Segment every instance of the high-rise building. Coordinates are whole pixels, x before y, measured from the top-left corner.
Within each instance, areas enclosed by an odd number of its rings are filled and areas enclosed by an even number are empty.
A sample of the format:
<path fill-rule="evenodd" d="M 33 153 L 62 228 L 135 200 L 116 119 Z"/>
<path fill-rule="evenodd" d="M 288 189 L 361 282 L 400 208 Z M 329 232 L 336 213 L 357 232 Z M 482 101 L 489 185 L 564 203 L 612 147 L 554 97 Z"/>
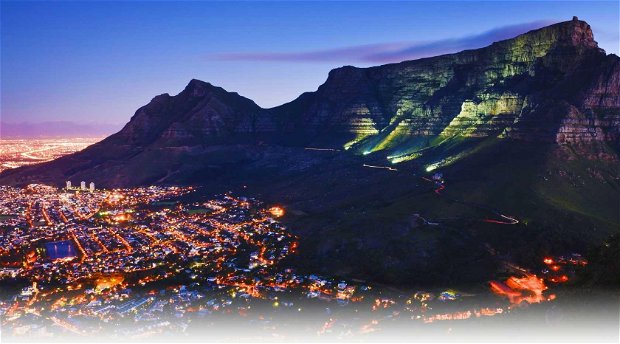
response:
<path fill-rule="evenodd" d="M 71 181 L 66 181 L 66 189 L 71 189 L 71 185 L 72 187 L 71 182 Z"/>
<path fill-rule="evenodd" d="M 94 182 L 90 182 L 89 187 L 89 188 L 92 193 L 95 189 L 95 185 Z"/>
<path fill-rule="evenodd" d="M 86 183 L 85 181 L 81 181 L 81 182 L 80 186 L 81 190 L 86 190 Z"/>

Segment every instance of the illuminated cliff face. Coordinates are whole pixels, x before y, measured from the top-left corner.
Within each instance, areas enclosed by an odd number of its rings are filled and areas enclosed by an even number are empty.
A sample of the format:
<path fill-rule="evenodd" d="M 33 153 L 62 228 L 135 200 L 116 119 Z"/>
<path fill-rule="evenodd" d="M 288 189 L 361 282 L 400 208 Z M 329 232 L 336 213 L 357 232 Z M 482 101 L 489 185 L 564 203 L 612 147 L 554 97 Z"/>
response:
<path fill-rule="evenodd" d="M 598 48 L 589 25 L 575 19 L 536 30 L 483 48 L 447 55 L 368 68 L 346 66 L 332 70 L 324 84 L 315 92 L 304 93 L 292 102 L 270 109 L 262 109 L 251 100 L 198 80 L 192 80 L 183 92 L 175 96 L 161 95 L 139 110 L 117 137 L 130 143 L 156 142 L 162 146 L 191 146 L 247 134 L 267 135 L 281 141 L 288 135 L 301 142 L 314 142 L 319 136 L 332 145 L 359 153 L 385 151 L 390 155 L 403 155 L 403 146 L 410 147 L 414 138 L 427 137 L 427 143 L 405 150 L 409 157 L 418 149 L 433 146 L 454 138 L 476 138 L 493 137 L 558 143 L 617 139 L 620 108 L 620 66 L 618 57 L 608 56 Z"/>
<path fill-rule="evenodd" d="M 439 135 L 441 139 L 447 139 L 455 136 L 472 137 L 485 137 L 511 126 L 523 107 L 525 99 L 517 94 L 506 93 L 499 95 L 482 95 L 478 103 L 471 100 L 466 100 L 463 104 L 460 112 Z"/>
<path fill-rule="evenodd" d="M 342 143 L 346 149 L 356 148 L 360 153 L 394 149 L 409 142 L 412 137 L 429 136 L 430 146 L 455 137 L 467 138 L 493 137 L 564 143 L 598 140 L 616 140 L 620 113 L 620 65 L 616 56 L 607 56 L 598 48 L 589 24 L 575 19 L 523 34 L 513 39 L 502 41 L 485 48 L 448 55 L 369 68 L 342 67 L 331 72 L 326 82 L 315 93 L 308 93 L 290 103 L 272 110 L 281 117 L 295 118 L 297 125 L 287 129 L 313 133 L 354 133 L 355 139 Z"/>

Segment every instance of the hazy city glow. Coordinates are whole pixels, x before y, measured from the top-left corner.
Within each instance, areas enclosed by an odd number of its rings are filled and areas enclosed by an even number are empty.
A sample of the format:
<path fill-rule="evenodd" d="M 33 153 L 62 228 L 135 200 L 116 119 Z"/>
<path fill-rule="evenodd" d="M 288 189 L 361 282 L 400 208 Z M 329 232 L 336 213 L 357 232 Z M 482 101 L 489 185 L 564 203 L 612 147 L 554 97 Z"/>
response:
<path fill-rule="evenodd" d="M 49 161 L 57 158 L 83 149 L 101 140 L 101 138 L 78 138 L 74 139 L 0 139 L 0 172 L 7 169 L 12 168 Z"/>

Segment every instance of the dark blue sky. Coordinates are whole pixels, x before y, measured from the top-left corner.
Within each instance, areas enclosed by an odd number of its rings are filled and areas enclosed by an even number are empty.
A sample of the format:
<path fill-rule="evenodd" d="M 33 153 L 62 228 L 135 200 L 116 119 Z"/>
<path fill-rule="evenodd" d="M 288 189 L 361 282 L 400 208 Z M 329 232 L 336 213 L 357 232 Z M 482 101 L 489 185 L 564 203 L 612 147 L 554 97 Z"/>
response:
<path fill-rule="evenodd" d="M 600 46 L 609 53 L 619 53 L 618 32 L 620 6 L 618 2 L 554 1 L 364 2 L 128 2 L 1 2 L 1 120 L 6 122 L 67 120 L 76 122 L 125 123 L 137 109 L 159 93 L 177 94 L 192 78 L 205 80 L 250 98 L 266 108 L 292 100 L 304 91 L 313 91 L 325 80 L 330 69 L 347 64 L 366 66 L 477 47 L 554 22 L 570 20 L 573 14 L 590 23 Z"/>

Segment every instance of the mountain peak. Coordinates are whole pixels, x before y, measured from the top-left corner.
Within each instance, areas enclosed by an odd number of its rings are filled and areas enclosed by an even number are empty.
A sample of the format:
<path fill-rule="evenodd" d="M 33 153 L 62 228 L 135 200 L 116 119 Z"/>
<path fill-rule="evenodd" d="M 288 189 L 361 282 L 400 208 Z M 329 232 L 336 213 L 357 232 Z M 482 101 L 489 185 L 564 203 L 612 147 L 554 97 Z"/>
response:
<path fill-rule="evenodd" d="M 201 80 L 195 79 L 191 79 L 186 87 L 187 88 L 193 88 L 200 87 L 211 86 L 211 84 Z"/>
<path fill-rule="evenodd" d="M 545 30 L 554 33 L 549 38 L 553 39 L 559 42 L 579 47 L 590 48 L 598 48 L 598 44 L 594 39 L 593 33 L 591 27 L 587 22 L 580 20 L 577 16 L 573 16 L 572 20 L 559 23 L 540 29 L 540 31 Z"/>
<path fill-rule="evenodd" d="M 499 47 L 513 50 L 522 47 L 534 48 L 537 56 L 545 55 L 555 48 L 577 48 L 578 51 L 596 51 L 600 53 L 604 51 L 598 47 L 598 43 L 594 40 L 594 36 L 590 24 L 574 16 L 571 20 L 560 22 L 526 32 L 515 37 L 495 42 L 487 48 Z"/>
<path fill-rule="evenodd" d="M 200 97 L 204 96 L 207 92 L 216 88 L 216 87 L 209 83 L 196 79 L 192 79 L 187 85 L 184 90 L 183 93 L 188 93 L 195 97 Z"/>
<path fill-rule="evenodd" d="M 598 44 L 594 39 L 593 32 L 590 26 L 587 22 L 579 20 L 577 16 L 573 16 L 573 19 L 571 20 L 572 28 L 572 32 L 571 37 L 573 44 L 578 45 L 582 45 L 593 48 L 598 48 Z"/>

